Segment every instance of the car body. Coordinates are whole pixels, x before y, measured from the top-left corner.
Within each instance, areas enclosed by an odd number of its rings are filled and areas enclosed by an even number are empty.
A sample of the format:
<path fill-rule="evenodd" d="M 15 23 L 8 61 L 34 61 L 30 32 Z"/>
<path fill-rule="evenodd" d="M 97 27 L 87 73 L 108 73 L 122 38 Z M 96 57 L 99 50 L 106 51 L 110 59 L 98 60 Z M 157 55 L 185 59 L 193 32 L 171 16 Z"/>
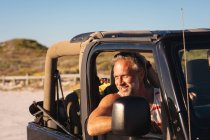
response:
<path fill-rule="evenodd" d="M 132 137 L 139 139 L 186 139 L 210 139 L 210 115 L 207 113 L 210 109 L 210 88 L 208 88 L 210 76 L 208 69 L 207 53 L 210 48 L 210 29 L 194 29 L 190 30 L 142 31 L 110 31 L 94 32 L 82 34 L 75 37 L 68 41 L 59 42 L 51 47 L 47 53 L 45 65 L 45 77 L 44 94 L 42 123 L 30 122 L 27 128 L 28 140 L 37 138 L 42 139 L 83 139 L 87 140 L 104 139 L 128 139 Z M 110 61 L 110 56 L 113 57 L 117 52 L 138 52 L 145 56 L 152 64 L 158 75 L 159 84 L 154 86 L 160 88 L 162 100 L 161 108 L 163 125 L 162 130 L 163 134 L 161 136 L 157 135 L 143 135 L 140 131 L 138 136 L 127 133 L 127 130 L 117 127 L 113 127 L 113 133 L 94 137 L 88 135 L 86 129 L 87 119 L 91 112 L 95 109 L 102 98 L 99 93 L 99 79 L 104 78 L 102 74 L 100 74 L 97 61 L 98 57 L 103 56 L 104 61 Z M 60 120 L 56 117 L 62 115 L 55 109 L 57 104 L 56 97 L 56 81 L 57 59 L 62 56 L 79 54 L 80 89 L 79 99 L 80 105 L 80 112 L 81 134 L 75 134 L 73 133 L 67 134 L 51 119 L 53 118 L 65 127 L 65 119 Z M 147 106 L 142 104 L 133 111 L 147 115 L 148 111 L 139 111 L 139 108 Z M 134 116 L 129 116 L 136 123 L 149 121 L 147 120 L 139 120 Z M 114 85 L 112 71 L 108 75 L 111 81 L 111 85 Z M 203 68 L 197 60 L 204 62 L 205 68 Z M 125 122 L 114 119 L 114 122 L 126 124 Z M 132 126 L 129 126 L 131 132 L 136 129 Z M 195 67 L 190 65 L 195 60 Z M 132 100 L 128 99 L 128 102 L 135 102 Z M 198 72 L 193 72 L 196 68 Z M 111 62 L 109 69 L 111 71 Z M 140 130 L 145 126 L 141 126 Z M 188 61 L 190 63 L 188 68 Z M 129 115 L 125 113 L 124 116 Z"/>

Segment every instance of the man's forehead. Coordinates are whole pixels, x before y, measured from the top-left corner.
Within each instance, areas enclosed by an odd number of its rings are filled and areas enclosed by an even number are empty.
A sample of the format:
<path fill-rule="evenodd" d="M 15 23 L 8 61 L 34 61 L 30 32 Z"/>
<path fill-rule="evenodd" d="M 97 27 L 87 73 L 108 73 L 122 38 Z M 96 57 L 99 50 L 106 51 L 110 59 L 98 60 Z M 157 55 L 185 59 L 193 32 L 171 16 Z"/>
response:
<path fill-rule="evenodd" d="M 114 67 L 125 67 L 126 68 L 131 67 L 132 61 L 131 60 L 123 59 L 119 59 L 121 60 L 117 60 L 114 65 Z"/>
<path fill-rule="evenodd" d="M 132 63 L 128 60 L 120 60 L 116 61 L 116 62 L 114 66 L 114 70 L 113 68 L 114 72 L 114 74 L 117 73 L 121 73 L 119 72 L 124 73 L 122 72 L 126 73 L 133 72 L 135 71 L 132 69 Z"/>

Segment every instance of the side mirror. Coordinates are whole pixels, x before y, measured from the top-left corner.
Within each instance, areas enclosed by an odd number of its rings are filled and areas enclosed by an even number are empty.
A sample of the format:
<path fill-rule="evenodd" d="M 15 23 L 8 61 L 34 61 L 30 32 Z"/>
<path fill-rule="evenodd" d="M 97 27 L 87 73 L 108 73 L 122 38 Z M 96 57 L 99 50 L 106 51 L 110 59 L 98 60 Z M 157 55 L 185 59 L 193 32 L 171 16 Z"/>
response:
<path fill-rule="evenodd" d="M 138 136 L 142 136 L 146 134 L 150 131 L 151 124 L 150 109 L 149 104 L 145 99 L 141 97 L 137 97 L 127 96 L 128 97 L 124 97 L 117 99 L 113 105 L 112 116 L 112 131 L 114 134 L 118 134 L 128 136 L 132 136 L 136 137 Z"/>

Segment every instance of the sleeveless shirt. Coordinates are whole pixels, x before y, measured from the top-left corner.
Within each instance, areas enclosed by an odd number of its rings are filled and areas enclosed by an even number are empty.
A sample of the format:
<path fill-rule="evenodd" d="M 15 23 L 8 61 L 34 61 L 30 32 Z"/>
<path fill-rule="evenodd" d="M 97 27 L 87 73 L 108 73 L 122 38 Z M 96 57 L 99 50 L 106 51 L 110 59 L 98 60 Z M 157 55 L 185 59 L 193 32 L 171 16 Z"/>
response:
<path fill-rule="evenodd" d="M 161 103 L 162 101 L 160 91 L 158 88 L 154 88 L 154 100 L 152 105 L 150 109 L 151 115 L 151 121 L 155 122 L 161 129 L 162 124 L 161 113 Z"/>

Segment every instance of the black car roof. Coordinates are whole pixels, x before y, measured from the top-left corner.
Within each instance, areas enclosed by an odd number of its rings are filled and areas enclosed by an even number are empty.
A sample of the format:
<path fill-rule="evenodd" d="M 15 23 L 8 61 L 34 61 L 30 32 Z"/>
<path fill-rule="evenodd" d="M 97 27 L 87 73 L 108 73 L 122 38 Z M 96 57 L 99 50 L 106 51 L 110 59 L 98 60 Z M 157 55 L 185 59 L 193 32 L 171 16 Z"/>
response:
<path fill-rule="evenodd" d="M 133 31 L 135 30 L 131 31 L 103 31 L 93 32 L 83 33 L 78 35 L 74 37 L 70 40 L 71 43 L 80 42 L 86 41 L 90 36 L 97 39 L 106 38 L 118 38 L 127 37 L 125 38 L 134 37 L 138 37 L 151 38 L 151 40 L 158 40 L 161 38 L 166 37 L 179 35 L 183 33 L 183 31 L 181 30 L 159 30 L 151 31 L 137 30 Z M 205 28 L 202 28 L 198 29 L 188 29 L 184 30 L 184 32 L 186 35 L 191 34 L 206 33 L 210 33 L 210 29 Z"/>

